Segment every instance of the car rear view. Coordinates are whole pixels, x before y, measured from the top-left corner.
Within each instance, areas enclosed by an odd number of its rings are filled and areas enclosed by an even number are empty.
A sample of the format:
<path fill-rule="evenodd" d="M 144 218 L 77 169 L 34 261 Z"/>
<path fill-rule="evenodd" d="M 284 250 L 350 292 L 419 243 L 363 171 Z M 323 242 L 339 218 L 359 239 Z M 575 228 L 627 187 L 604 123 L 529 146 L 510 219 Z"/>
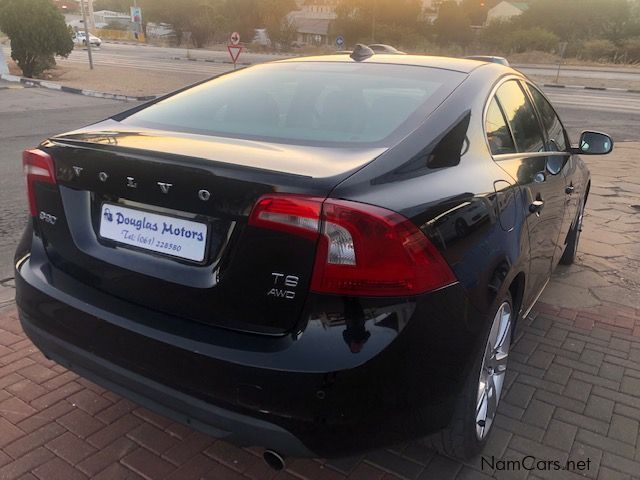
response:
<path fill-rule="evenodd" d="M 417 66 L 300 61 L 269 64 L 226 75 L 82 129 L 47 140 L 23 155 L 31 219 L 16 253 L 17 301 L 24 330 L 47 356 L 90 379 L 166 415 L 215 436 L 243 445 L 260 445 L 286 454 L 338 456 L 402 440 L 445 425 L 458 384 L 450 381 L 457 364 L 456 347 L 446 349 L 439 337 L 452 316 L 469 315 L 461 286 L 437 247 L 413 221 L 382 206 L 331 195 L 338 185 L 396 145 L 445 100 L 465 78 L 465 73 Z"/>

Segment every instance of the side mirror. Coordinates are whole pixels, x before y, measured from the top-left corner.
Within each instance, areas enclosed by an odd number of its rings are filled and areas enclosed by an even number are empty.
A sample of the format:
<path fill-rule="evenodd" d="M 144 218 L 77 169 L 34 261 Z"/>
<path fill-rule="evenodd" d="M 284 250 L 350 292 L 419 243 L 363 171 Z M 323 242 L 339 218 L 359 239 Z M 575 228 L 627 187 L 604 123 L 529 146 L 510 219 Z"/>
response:
<path fill-rule="evenodd" d="M 609 135 L 602 133 L 590 131 L 583 131 L 581 135 L 578 147 L 572 149 L 574 153 L 589 155 L 602 155 L 609 154 L 613 149 L 614 142 Z"/>

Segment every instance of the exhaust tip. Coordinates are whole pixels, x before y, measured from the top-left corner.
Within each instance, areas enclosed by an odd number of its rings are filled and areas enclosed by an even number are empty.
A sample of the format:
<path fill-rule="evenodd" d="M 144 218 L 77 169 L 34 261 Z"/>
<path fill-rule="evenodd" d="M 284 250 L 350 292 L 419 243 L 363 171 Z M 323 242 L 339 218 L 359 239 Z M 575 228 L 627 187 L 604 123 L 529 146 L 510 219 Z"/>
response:
<path fill-rule="evenodd" d="M 263 454 L 263 459 L 272 469 L 276 471 L 282 471 L 285 467 L 285 460 L 283 456 L 276 452 L 272 450 L 265 450 Z"/>

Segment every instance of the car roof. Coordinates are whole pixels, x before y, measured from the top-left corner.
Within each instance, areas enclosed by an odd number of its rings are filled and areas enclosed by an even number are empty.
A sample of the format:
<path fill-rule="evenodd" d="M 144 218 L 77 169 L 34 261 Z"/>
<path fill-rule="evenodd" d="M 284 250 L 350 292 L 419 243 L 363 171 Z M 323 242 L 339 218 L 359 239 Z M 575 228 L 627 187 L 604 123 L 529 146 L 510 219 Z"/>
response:
<path fill-rule="evenodd" d="M 415 55 L 397 55 L 375 54 L 362 60 L 357 61 L 346 55 L 329 55 L 291 58 L 277 61 L 276 63 L 322 62 L 343 63 L 361 63 L 390 64 L 412 66 L 418 66 L 450 70 L 468 74 L 474 70 L 483 66 L 492 65 L 487 63 L 474 60 L 446 57 Z"/>

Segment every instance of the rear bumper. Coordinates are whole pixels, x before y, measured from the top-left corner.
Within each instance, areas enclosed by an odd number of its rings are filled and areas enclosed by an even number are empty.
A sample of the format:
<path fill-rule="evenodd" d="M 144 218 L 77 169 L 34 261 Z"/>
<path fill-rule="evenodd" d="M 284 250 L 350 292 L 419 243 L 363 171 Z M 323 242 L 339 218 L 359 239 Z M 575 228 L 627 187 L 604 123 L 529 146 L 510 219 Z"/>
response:
<path fill-rule="evenodd" d="M 266 445 L 270 448 L 284 454 L 304 457 L 313 456 L 312 452 L 294 435 L 277 425 L 221 408 L 195 398 L 122 368 L 60 339 L 37 327 L 24 312 L 20 311 L 20 320 L 25 332 L 37 347 L 49 358 L 80 375 L 153 411 L 215 437 L 240 445 Z"/>
<path fill-rule="evenodd" d="M 385 305 L 378 300 L 331 298 L 309 295 L 300 331 L 281 337 L 251 335 L 188 322 L 126 302 L 82 283 L 50 265 L 39 238 L 26 233 L 16 261 L 16 299 L 25 332 L 47 356 L 83 376 L 168 417 L 241 446 L 263 446 L 291 456 L 343 456 L 420 437 L 447 425 L 473 356 L 484 317 L 475 313 L 458 284 L 412 300 L 404 298 Z"/>

